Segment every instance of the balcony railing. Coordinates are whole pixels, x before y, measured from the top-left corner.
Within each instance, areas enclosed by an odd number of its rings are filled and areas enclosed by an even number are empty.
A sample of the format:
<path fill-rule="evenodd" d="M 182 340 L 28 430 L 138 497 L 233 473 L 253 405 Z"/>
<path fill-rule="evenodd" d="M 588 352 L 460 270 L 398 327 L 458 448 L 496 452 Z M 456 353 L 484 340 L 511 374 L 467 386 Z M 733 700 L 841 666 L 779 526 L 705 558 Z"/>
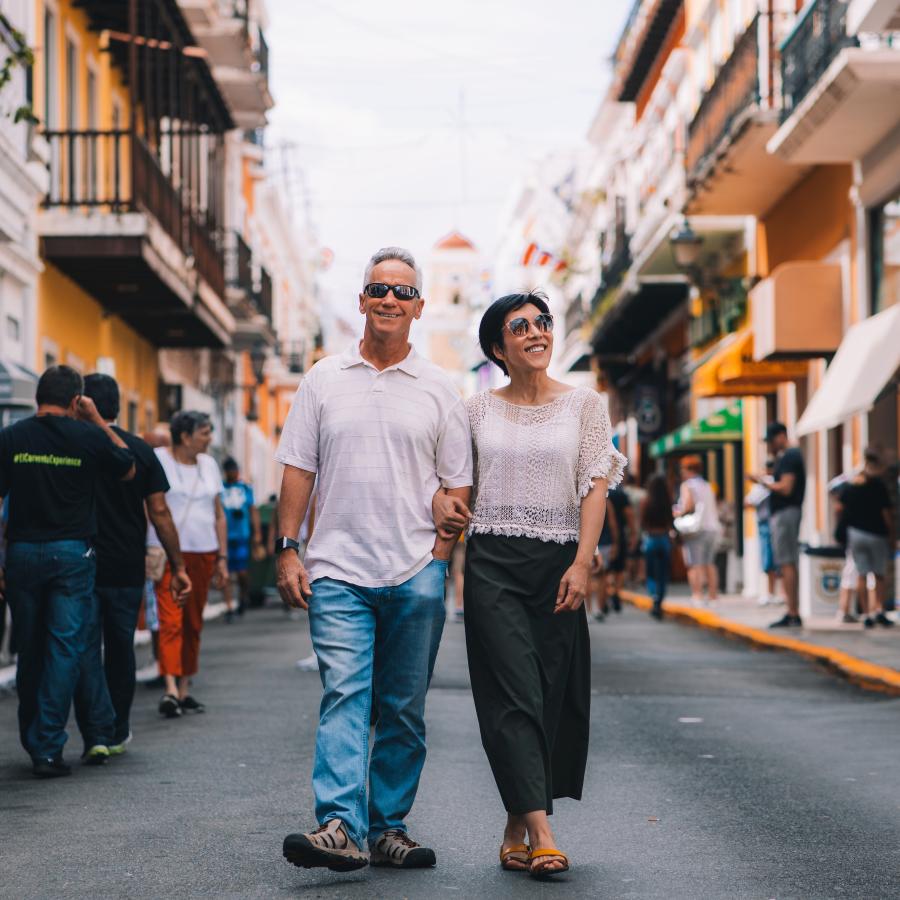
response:
<path fill-rule="evenodd" d="M 206 214 L 192 212 L 143 139 L 123 130 L 87 130 L 83 131 L 52 131 L 44 133 L 50 147 L 49 162 L 50 185 L 44 207 L 96 211 L 116 214 L 131 211 L 142 211 L 152 216 L 185 255 L 193 255 L 196 270 L 221 297 L 224 290 L 224 268 L 219 235 L 208 223 Z"/>
<path fill-rule="evenodd" d="M 692 348 L 700 347 L 709 343 L 721 334 L 721 330 L 718 312 L 714 307 L 708 307 L 700 314 L 691 318 L 688 324 L 688 333 L 689 343 Z"/>
<path fill-rule="evenodd" d="M 268 79 L 269 67 L 269 49 L 263 33 L 260 28 L 258 31 L 258 42 L 256 52 L 256 61 L 253 69 Z"/>
<path fill-rule="evenodd" d="M 264 315 L 270 322 L 272 321 L 273 303 L 273 286 L 271 277 L 265 268 L 261 268 L 259 286 L 254 298 L 258 311 Z"/>
<path fill-rule="evenodd" d="M 252 251 L 249 246 L 238 232 L 232 231 L 228 236 L 225 256 L 226 280 L 228 286 L 244 291 L 249 296 L 253 295 Z"/>
<path fill-rule="evenodd" d="M 782 120 L 786 119 L 802 101 L 838 54 L 844 47 L 858 46 L 858 39 L 846 33 L 846 17 L 849 0 L 816 0 L 799 20 L 782 46 L 782 91 L 783 97 Z"/>
<path fill-rule="evenodd" d="M 729 132 L 737 119 L 760 100 L 759 59 L 759 16 L 757 15 L 746 31 L 737 41 L 731 55 L 720 70 L 712 86 L 705 96 L 688 128 L 688 137 L 686 155 L 686 169 L 690 178 L 696 175 Z"/>
<path fill-rule="evenodd" d="M 723 333 L 728 333 L 736 331 L 746 316 L 748 307 L 748 295 L 742 278 L 735 278 L 727 280 L 719 289 L 719 316 L 720 326 Z"/>

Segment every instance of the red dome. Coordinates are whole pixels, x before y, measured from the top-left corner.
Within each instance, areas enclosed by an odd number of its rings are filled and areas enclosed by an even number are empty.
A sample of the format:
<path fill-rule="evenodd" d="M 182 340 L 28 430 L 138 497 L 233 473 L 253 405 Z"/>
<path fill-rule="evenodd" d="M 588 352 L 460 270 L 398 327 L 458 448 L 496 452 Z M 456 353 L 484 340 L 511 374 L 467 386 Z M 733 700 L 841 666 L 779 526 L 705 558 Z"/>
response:
<path fill-rule="evenodd" d="M 474 244 L 457 231 L 453 231 L 438 241 L 435 245 L 434 249 L 476 249 Z"/>

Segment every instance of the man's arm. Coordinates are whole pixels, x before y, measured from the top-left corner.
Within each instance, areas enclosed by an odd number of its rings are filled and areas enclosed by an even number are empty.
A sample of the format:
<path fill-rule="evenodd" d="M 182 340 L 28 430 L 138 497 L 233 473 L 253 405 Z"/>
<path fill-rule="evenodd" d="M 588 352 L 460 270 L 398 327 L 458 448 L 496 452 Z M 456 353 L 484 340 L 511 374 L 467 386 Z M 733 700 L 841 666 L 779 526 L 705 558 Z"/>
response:
<path fill-rule="evenodd" d="M 152 524 L 166 553 L 172 573 L 171 589 L 176 602 L 187 598 L 191 590 L 191 583 L 186 571 L 180 547 L 180 543 L 176 528 L 163 492 L 155 492 L 145 498 L 145 506 L 148 518 Z"/>
<path fill-rule="evenodd" d="M 442 529 L 438 531 L 432 552 L 434 559 L 449 560 L 454 546 L 462 529 L 461 527 L 454 530 Z M 446 496 L 462 502 L 462 507 L 467 513 L 472 489 L 470 486 L 460 488 L 446 489 Z"/>
<path fill-rule="evenodd" d="M 100 415 L 92 399 L 85 396 L 80 396 L 78 403 L 77 415 L 81 420 L 95 425 L 101 429 L 114 446 L 127 451 L 130 456 L 131 452 L 126 443 L 115 432 Z M 122 481 L 130 481 L 135 477 L 136 469 L 133 460 L 131 466 L 121 478 Z"/>
<path fill-rule="evenodd" d="M 278 527 L 282 536 L 296 538 L 303 523 L 315 484 L 316 473 L 285 464 L 278 506 Z M 276 552 L 277 583 L 280 595 L 287 605 L 297 608 L 308 609 L 308 599 L 312 593 L 307 573 L 297 553 L 292 550 Z"/>
<path fill-rule="evenodd" d="M 766 485 L 770 491 L 783 496 L 790 496 L 793 492 L 796 481 L 796 474 L 789 472 L 784 472 L 779 480 Z"/>

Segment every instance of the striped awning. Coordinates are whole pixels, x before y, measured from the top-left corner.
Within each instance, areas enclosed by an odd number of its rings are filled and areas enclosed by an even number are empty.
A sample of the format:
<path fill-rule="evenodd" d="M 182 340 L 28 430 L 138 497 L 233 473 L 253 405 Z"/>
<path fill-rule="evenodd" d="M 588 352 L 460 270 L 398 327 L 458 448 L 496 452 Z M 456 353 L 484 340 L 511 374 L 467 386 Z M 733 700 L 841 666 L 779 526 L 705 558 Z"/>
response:
<path fill-rule="evenodd" d="M 702 448 L 727 442 L 741 441 L 743 437 L 743 426 L 741 401 L 737 400 L 720 411 L 701 420 L 689 423 L 653 442 L 649 448 L 650 457 L 657 458 L 677 450 L 682 451 Z"/>

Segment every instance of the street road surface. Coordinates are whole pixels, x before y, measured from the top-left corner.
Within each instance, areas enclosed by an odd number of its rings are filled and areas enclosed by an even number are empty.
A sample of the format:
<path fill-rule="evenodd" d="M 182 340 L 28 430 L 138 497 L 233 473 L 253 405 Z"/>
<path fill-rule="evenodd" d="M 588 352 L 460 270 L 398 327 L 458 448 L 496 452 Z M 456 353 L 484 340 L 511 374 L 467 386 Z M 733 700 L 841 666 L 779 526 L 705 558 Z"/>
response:
<path fill-rule="evenodd" d="M 155 715 L 157 694 L 139 687 L 129 753 L 99 769 L 76 765 L 73 777 L 47 782 L 34 781 L 16 740 L 14 699 L 0 699 L 0 898 L 126 897 L 131 898 L 486 898 L 559 897 L 622 898 L 889 899 L 900 895 L 900 700 L 861 691 L 789 655 L 756 651 L 713 634 L 671 623 L 656 623 L 632 608 L 592 629 L 594 668 L 592 748 L 584 802 L 560 801 L 554 821 L 560 845 L 574 864 L 564 883 L 534 883 L 526 875 L 499 871 L 497 852 L 504 816 L 482 751 L 469 691 L 462 626 L 449 621 L 428 706 L 429 758 L 409 826 L 415 838 L 436 848 L 438 869 L 408 872 L 367 869 L 348 875 L 294 868 L 280 857 L 283 835 L 312 825 L 309 779 L 320 688 L 317 675 L 296 671 L 294 661 L 310 651 L 305 621 L 291 621 L 278 609 L 250 612 L 239 625 L 209 624 L 194 692 L 208 704 L 208 714 L 166 722 Z M 68 758 L 76 762 L 81 741 L 71 737 Z"/>

